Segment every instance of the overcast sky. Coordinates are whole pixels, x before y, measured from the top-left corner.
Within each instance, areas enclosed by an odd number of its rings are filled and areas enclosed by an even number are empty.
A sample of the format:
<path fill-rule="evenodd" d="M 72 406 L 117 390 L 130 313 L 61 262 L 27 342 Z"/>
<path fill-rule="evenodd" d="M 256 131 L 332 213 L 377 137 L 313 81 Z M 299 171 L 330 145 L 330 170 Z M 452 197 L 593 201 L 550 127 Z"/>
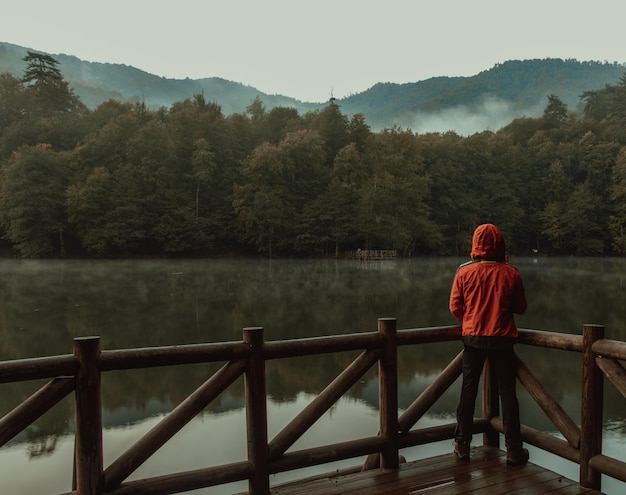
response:
<path fill-rule="evenodd" d="M 364 91 L 378 82 L 410 83 L 438 76 L 471 76 L 508 60 L 547 58 L 626 62 L 626 32 L 623 21 L 626 9 L 622 0 L 595 0 L 591 3 L 572 0 L 430 0 L 219 0 L 110 0 L 97 2 L 88 0 L 1 0 L 0 21 L 0 40 L 48 53 L 73 55 L 87 61 L 126 64 L 163 77 L 180 79 L 188 78 L 220 77 L 252 86 L 268 94 L 280 94 L 306 101 L 320 102 Z"/>

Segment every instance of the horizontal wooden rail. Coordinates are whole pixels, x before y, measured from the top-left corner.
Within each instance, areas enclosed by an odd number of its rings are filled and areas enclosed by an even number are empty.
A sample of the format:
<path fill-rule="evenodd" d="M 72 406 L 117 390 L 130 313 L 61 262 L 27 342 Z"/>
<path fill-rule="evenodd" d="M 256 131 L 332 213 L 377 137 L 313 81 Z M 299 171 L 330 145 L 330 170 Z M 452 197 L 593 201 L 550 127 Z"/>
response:
<path fill-rule="evenodd" d="M 451 440 L 454 436 L 454 431 L 457 424 L 447 424 L 413 430 L 400 435 L 399 439 L 400 447 L 405 448 L 447 440 Z M 472 428 L 472 433 L 482 433 L 493 427 L 488 420 L 480 419 L 475 419 Z"/>
<path fill-rule="evenodd" d="M 377 436 L 347 442 L 334 444 L 331 450 L 327 447 L 320 447 L 284 454 L 279 460 L 271 462 L 271 470 L 273 474 L 290 470 L 342 460 L 380 451 L 384 445 L 384 438 Z M 399 445 L 402 449 L 452 439 L 456 424 L 447 424 L 424 428 L 407 432 L 399 436 Z M 488 420 L 478 419 L 474 421 L 472 433 L 481 433 L 492 427 Z M 363 469 L 369 469 L 365 465 Z"/>
<path fill-rule="evenodd" d="M 120 487 L 106 493 L 106 495 L 166 495 L 200 489 L 245 480 L 252 476 L 254 468 L 248 461 L 241 462 L 177 473 L 152 477 L 147 479 L 125 482 Z M 77 495 L 76 492 L 69 492 L 61 495 Z"/>
<path fill-rule="evenodd" d="M 339 352 L 368 350 L 381 348 L 385 341 L 384 337 L 377 332 L 308 338 L 278 341 L 269 341 L 265 342 L 263 352 L 266 360 L 272 359 L 307 356 Z"/>
<path fill-rule="evenodd" d="M 519 334 L 518 341 L 521 344 L 571 351 L 582 352 L 583 348 L 583 339 L 581 335 L 568 334 L 526 329 L 518 329 Z"/>
<path fill-rule="evenodd" d="M 442 342 L 458 340 L 461 336 L 461 326 L 441 326 L 439 327 L 430 327 L 415 329 L 404 329 L 398 331 L 397 339 L 398 345 L 411 345 Z"/>
<path fill-rule="evenodd" d="M 373 436 L 345 442 L 334 443 L 331 448 L 324 446 L 286 453 L 279 458 L 270 462 L 269 466 L 271 475 L 291 470 L 353 458 L 377 452 L 384 448 L 386 440 L 380 436 Z"/>
<path fill-rule="evenodd" d="M 0 362 L 0 383 L 6 383 L 35 380 L 40 379 L 48 379 L 63 376 L 71 376 L 75 375 L 78 369 L 78 362 L 74 354 L 48 357 L 32 358 Z"/>
<path fill-rule="evenodd" d="M 592 351 L 596 354 L 604 357 L 622 360 L 626 360 L 626 342 L 618 341 L 607 339 L 601 339 L 594 342 L 592 346 Z"/>
<path fill-rule="evenodd" d="M 590 459 L 590 467 L 599 472 L 610 476 L 623 482 L 626 482 L 626 463 L 604 455 L 596 455 Z"/>
<path fill-rule="evenodd" d="M 102 351 L 99 361 L 99 367 L 101 371 L 121 370 L 130 369 L 158 367 L 211 362 L 219 362 L 243 359 L 247 357 L 250 351 L 248 346 L 241 342 L 230 342 L 226 343 L 199 344 L 174 346 Z"/>

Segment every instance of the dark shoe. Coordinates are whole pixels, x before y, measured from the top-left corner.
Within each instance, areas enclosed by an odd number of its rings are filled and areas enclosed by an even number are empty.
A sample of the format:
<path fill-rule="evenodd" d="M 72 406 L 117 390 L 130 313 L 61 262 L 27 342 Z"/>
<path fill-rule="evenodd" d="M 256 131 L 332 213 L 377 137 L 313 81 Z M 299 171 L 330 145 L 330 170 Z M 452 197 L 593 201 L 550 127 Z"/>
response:
<path fill-rule="evenodd" d="M 469 460 L 470 454 L 470 442 L 464 442 L 454 441 L 454 454 L 461 460 Z"/>
<path fill-rule="evenodd" d="M 515 448 L 507 449 L 507 464 L 512 465 L 522 465 L 527 463 L 529 459 L 529 453 L 527 449 L 519 447 L 520 448 Z"/>

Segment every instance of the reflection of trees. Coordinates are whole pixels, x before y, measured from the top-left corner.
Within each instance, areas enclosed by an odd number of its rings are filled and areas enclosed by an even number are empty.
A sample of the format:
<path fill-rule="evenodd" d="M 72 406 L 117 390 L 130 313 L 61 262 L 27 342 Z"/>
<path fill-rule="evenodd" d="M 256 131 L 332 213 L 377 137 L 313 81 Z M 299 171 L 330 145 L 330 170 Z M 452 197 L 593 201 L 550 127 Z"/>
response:
<path fill-rule="evenodd" d="M 2 274 L 0 318 L 1 358 L 6 359 L 70 353 L 74 336 L 102 335 L 102 349 L 240 340 L 243 326 L 264 325 L 266 340 L 292 339 L 312 336 L 375 331 L 378 317 L 396 316 L 399 329 L 454 324 L 447 307 L 450 284 L 459 259 L 437 259 L 395 260 L 394 269 L 364 269 L 349 261 L 316 260 L 72 261 L 0 261 Z M 626 339 L 623 322 L 626 315 L 625 292 L 626 262 L 622 260 L 554 259 L 514 259 L 525 280 L 529 302 L 529 313 L 518 319 L 520 327 L 579 333 L 584 323 L 606 324 L 608 338 Z M 147 416 L 167 412 L 203 382 L 223 363 L 104 373 L 102 382 L 103 404 L 108 426 L 137 421 Z M 318 394 L 354 359 L 356 352 L 267 361 L 267 393 L 278 401 L 291 401 L 302 392 Z M 521 358 L 574 419 L 580 406 L 580 354 L 525 346 L 517 346 Z M 398 358 L 401 408 L 410 404 L 461 349 L 459 342 L 400 347 Z M 73 406 L 70 397 L 43 417 L 28 433 L 32 439 L 59 435 L 72 428 Z M 8 412 L 35 389 L 31 384 L 1 384 L 0 415 Z M 375 368 L 349 391 L 349 395 L 376 407 L 378 402 Z M 213 412 L 243 405 L 243 380 L 239 380 L 209 408 Z M 608 418 L 622 417 L 623 399 L 608 382 L 604 408 Z M 435 414 L 451 414 L 456 406 L 457 390 L 453 387 L 434 407 Z M 523 401 L 523 409 L 533 415 L 544 414 Z M 51 440 L 33 449 L 44 452 Z"/>
<path fill-rule="evenodd" d="M 73 401 L 72 397 L 67 397 L 22 432 L 10 443 L 25 442 L 28 444 L 27 450 L 30 458 L 43 456 L 50 454 L 55 450 L 58 438 L 72 431 L 72 421 L 74 416 Z M 13 394 L 8 398 L 3 397 L 0 409 L 0 415 L 4 415 L 9 410 L 30 394 L 31 390 L 24 394 L 20 394 L 19 401 Z M 21 390 L 34 389 L 31 384 L 22 384 Z"/>
<path fill-rule="evenodd" d="M 43 455 L 47 455 L 52 453 L 55 449 L 57 442 L 57 435 L 50 435 L 40 436 L 38 435 L 31 439 L 29 437 L 29 447 L 28 449 L 30 458 L 39 457 Z"/>

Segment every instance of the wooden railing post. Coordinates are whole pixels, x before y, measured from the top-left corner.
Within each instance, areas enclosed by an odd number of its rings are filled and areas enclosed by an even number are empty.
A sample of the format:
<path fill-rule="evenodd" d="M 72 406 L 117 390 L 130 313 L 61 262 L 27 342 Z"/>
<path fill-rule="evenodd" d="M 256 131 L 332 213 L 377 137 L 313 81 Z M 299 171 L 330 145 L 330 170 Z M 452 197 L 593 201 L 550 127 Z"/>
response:
<path fill-rule="evenodd" d="M 380 468 L 399 468 L 398 401 L 397 354 L 397 322 L 395 318 L 380 318 L 378 322 L 378 330 L 386 339 L 384 350 L 379 362 L 379 398 L 380 420 L 380 434 L 386 440 L 385 447 L 380 456 Z"/>
<path fill-rule="evenodd" d="M 482 399 L 483 419 L 491 420 L 495 417 L 499 416 L 499 396 L 496 378 L 489 360 L 486 360 L 484 365 L 483 374 L 483 394 Z M 493 447 L 499 448 L 500 444 L 500 433 L 493 428 L 490 428 L 483 433 L 483 445 Z"/>
<path fill-rule="evenodd" d="M 247 431 L 247 443 L 248 459 L 254 469 L 253 474 L 249 481 L 249 495 L 266 495 L 270 494 L 269 485 L 267 416 L 265 360 L 263 350 L 264 342 L 263 327 L 249 327 L 243 329 L 243 341 L 249 345 L 251 350 L 245 376 L 246 417 Z"/>
<path fill-rule="evenodd" d="M 593 469 L 590 465 L 590 460 L 596 455 L 602 454 L 603 391 L 603 373 L 597 365 L 592 346 L 594 342 L 604 338 L 605 326 L 597 325 L 583 325 L 583 357 L 581 430 L 580 453 L 580 485 L 584 487 L 597 490 L 601 490 L 601 474 Z"/>
<path fill-rule="evenodd" d="M 75 435 L 75 476 L 76 490 L 79 495 L 101 495 L 103 484 L 102 414 L 101 403 L 101 379 L 99 367 L 100 345 L 100 337 L 74 338 L 73 345 L 74 353 L 80 365 L 76 376 L 75 401 L 76 430 Z"/>

